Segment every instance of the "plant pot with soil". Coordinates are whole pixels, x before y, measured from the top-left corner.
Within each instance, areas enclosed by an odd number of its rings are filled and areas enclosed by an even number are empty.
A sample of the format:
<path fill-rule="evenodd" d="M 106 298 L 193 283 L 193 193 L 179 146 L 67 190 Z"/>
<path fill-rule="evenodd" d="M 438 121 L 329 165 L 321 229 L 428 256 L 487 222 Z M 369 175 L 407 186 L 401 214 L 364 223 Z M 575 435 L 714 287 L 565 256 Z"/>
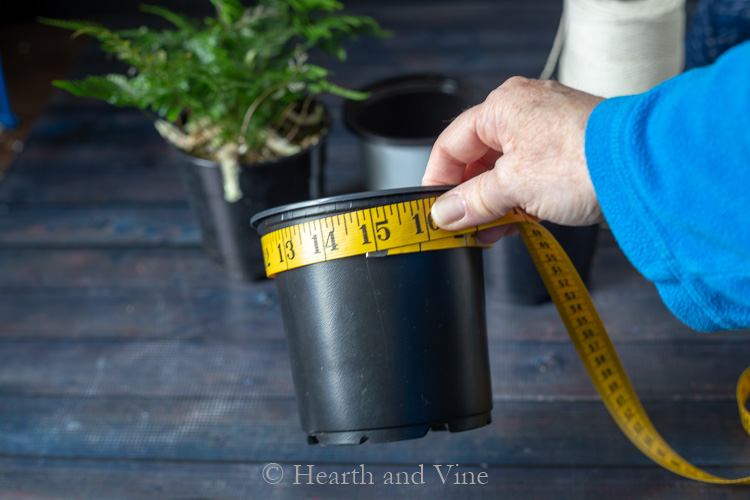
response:
<path fill-rule="evenodd" d="M 386 35 L 372 18 L 340 14 L 342 4 L 334 0 L 261 0 L 248 8 L 239 0 L 210 0 L 217 12 L 199 22 L 161 7 L 143 6 L 143 10 L 167 20 L 173 27 L 166 29 L 141 28 L 115 31 L 90 22 L 41 19 L 48 24 L 75 30 L 74 36 L 85 34 L 99 39 L 102 49 L 127 65 L 126 73 L 90 76 L 80 81 L 58 81 L 54 84 L 76 95 L 102 99 L 115 106 L 136 107 L 150 114 L 159 133 L 181 154 L 184 178 L 200 225 L 205 248 L 231 277 L 248 281 L 264 275 L 259 241 L 249 224 L 250 216 L 264 208 L 321 196 L 325 139 L 332 119 L 315 97 L 325 92 L 352 99 L 364 99 L 368 94 L 343 88 L 329 81 L 327 69 L 310 62 L 309 52 L 330 53 L 342 60 L 346 54 L 341 43 L 358 35 Z"/>

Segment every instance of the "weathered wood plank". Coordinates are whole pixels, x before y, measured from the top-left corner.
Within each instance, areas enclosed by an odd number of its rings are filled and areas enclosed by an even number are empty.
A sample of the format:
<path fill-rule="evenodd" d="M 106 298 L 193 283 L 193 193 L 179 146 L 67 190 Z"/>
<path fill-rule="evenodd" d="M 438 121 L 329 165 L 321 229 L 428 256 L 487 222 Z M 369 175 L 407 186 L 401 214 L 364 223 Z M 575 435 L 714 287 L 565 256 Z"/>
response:
<path fill-rule="evenodd" d="M 430 432 L 425 438 L 390 443 L 343 447 L 308 446 L 299 425 L 295 401 L 287 398 L 239 399 L 220 396 L 200 399 L 182 398 L 27 398 L 1 396 L 0 455 L 24 457 L 175 460 L 274 462 L 322 464 L 327 463 L 366 464 L 455 463 L 466 465 L 489 464 L 516 467 L 578 467 L 651 466 L 652 462 L 623 437 L 601 402 L 518 402 L 496 401 L 492 425 L 460 433 Z M 698 466 L 750 467 L 750 443 L 740 424 L 736 404 L 730 401 L 644 403 L 656 427 L 675 450 Z"/>
<path fill-rule="evenodd" d="M 283 333 L 275 283 L 270 280 L 253 286 L 188 288 L 184 287 L 117 288 L 112 286 L 89 288 L 40 287 L 0 288 L 0 339 L 161 339 L 166 340 L 189 339 L 241 340 L 251 338 L 281 338 Z M 623 293 L 607 290 L 596 290 L 595 300 L 611 337 L 617 344 L 661 342 L 724 343 L 747 342 L 747 332 L 719 332 L 708 334 L 693 331 L 681 324 L 659 303 L 655 292 L 635 297 L 630 293 L 627 301 L 622 300 Z M 545 341 L 564 342 L 568 338 L 557 312 L 552 304 L 537 306 L 517 306 L 489 296 L 487 301 L 489 341 Z"/>
<path fill-rule="evenodd" d="M 34 287 L 38 286 L 69 287 L 103 287 L 115 285 L 121 288 L 163 286 L 234 286 L 198 247 L 151 247 L 147 248 L 127 247 L 105 249 L 70 248 L 48 249 L 27 248 L 23 249 L 0 248 L 0 281 L 4 287 Z"/>
<path fill-rule="evenodd" d="M 127 341 L 0 341 L 0 393 L 8 395 L 36 395 L 177 397 L 210 396 L 218 391 L 234 397 L 283 396 L 290 397 L 294 394 L 286 344 L 280 339 L 251 339 L 235 342 L 202 340 Z M 626 344 L 618 347 L 618 352 L 640 397 L 650 400 L 720 398 L 730 399 L 734 397 L 738 377 L 750 362 L 750 342 L 734 342 L 725 344 L 677 343 Z M 598 397 L 570 341 L 557 342 L 492 342 L 489 347 L 494 397 L 512 399 L 593 399 Z"/>
<path fill-rule="evenodd" d="M 34 149 L 61 148 L 75 152 L 84 147 L 92 156 L 101 150 L 109 149 L 113 143 L 117 147 L 135 147 L 161 138 L 147 115 L 133 108 L 115 108 L 104 102 L 88 99 L 82 99 L 81 106 L 53 107 L 46 111 L 35 123 L 34 128 L 28 140 Z"/>
<path fill-rule="evenodd" d="M 564 467 L 527 468 L 461 465 L 459 472 L 486 473 L 486 484 L 455 485 L 455 468 L 444 484 L 434 465 L 432 459 L 425 456 L 423 462 L 395 465 L 373 464 L 312 464 L 281 463 L 284 474 L 279 484 L 269 484 L 262 480 L 265 463 L 224 463 L 131 461 L 102 462 L 87 460 L 34 459 L 14 459 L 0 458 L 0 495 L 8 500 L 55 499 L 75 497 L 80 500 L 152 500 L 198 498 L 220 498 L 224 500 L 246 500 L 250 498 L 339 499 L 366 498 L 410 499 L 419 498 L 450 499 L 458 498 L 486 499 L 509 498 L 548 499 L 617 498 L 702 500 L 706 498 L 744 499 L 747 493 L 741 488 L 721 487 L 688 481 L 656 467 L 616 468 L 596 467 L 592 468 Z M 357 477 L 349 473 L 348 484 L 321 484 L 303 475 L 309 471 L 308 465 L 313 465 L 313 473 L 324 472 L 329 482 L 335 472 L 342 483 L 343 473 L 357 471 Z M 423 480 L 424 484 L 386 484 L 388 472 L 394 477 L 407 471 L 410 479 Z M 710 468 L 713 474 L 735 477 L 750 473 L 747 468 Z"/>
<path fill-rule="evenodd" d="M 11 290 L 0 289 L 0 338 L 31 339 L 152 339 L 175 340 L 179 339 L 228 340 L 245 340 L 251 338 L 283 338 L 281 315 L 274 283 L 270 280 L 251 287 L 143 290 L 133 290 L 114 288 L 99 289 L 32 288 Z"/>
<path fill-rule="evenodd" d="M 177 166 L 166 156 L 152 155 L 146 147 L 140 156 L 134 158 L 132 154 L 118 151 L 102 151 L 95 155 L 84 151 L 75 154 L 53 149 L 38 150 L 22 157 L 12 165 L 7 175 L 0 184 L 0 204 L 17 203 L 123 203 L 133 201 L 156 202 L 185 202 L 187 194 Z M 25 166 L 26 162 L 44 166 L 28 171 Z"/>
<path fill-rule="evenodd" d="M 187 203 L 98 205 L 6 205 L 5 211 L 0 214 L 0 246 L 37 246 L 41 245 L 62 246 L 70 245 L 85 246 L 151 245 L 200 246 L 200 233 L 194 216 Z"/>

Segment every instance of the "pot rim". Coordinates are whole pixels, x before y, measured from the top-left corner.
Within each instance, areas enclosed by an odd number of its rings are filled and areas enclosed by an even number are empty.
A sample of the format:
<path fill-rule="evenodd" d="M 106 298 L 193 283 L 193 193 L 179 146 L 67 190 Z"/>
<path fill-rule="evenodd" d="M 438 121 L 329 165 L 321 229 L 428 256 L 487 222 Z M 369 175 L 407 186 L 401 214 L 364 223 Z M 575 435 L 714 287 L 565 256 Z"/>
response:
<path fill-rule="evenodd" d="M 357 117 L 357 113 L 364 105 L 379 101 L 405 92 L 424 91 L 435 91 L 448 95 L 460 97 L 465 97 L 467 101 L 472 102 L 479 99 L 479 93 L 476 87 L 465 80 L 458 77 L 436 73 L 414 73 L 400 75 L 382 79 L 369 84 L 359 89 L 364 92 L 371 92 L 371 96 L 364 100 L 360 101 L 347 100 L 344 105 L 344 122 L 348 129 L 360 138 L 369 142 L 394 145 L 417 146 L 431 145 L 437 137 L 402 138 L 377 134 L 370 131 L 361 125 Z"/>
<path fill-rule="evenodd" d="M 251 226 L 261 232 L 270 224 L 283 224 L 303 218 L 314 218 L 337 213 L 358 210 L 386 204 L 425 198 L 427 194 L 432 193 L 439 196 L 455 186 L 444 186 L 420 186 L 360 192 L 339 195 L 289 204 L 265 210 L 254 215 L 250 222 Z M 384 203 L 384 198 L 398 198 Z M 415 197 L 407 195 L 419 195 Z"/>

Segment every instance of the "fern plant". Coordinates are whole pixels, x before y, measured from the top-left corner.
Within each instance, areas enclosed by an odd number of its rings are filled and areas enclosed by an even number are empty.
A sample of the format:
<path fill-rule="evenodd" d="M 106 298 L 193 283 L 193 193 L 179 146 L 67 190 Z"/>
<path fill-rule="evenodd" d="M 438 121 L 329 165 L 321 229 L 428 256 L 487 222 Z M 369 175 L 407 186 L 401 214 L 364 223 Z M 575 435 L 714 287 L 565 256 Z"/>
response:
<path fill-rule="evenodd" d="M 54 81 L 55 85 L 76 95 L 101 99 L 115 106 L 135 107 L 153 113 L 157 130 L 177 147 L 191 154 L 220 162 L 225 178 L 225 195 L 229 201 L 241 197 L 236 180 L 239 164 L 265 161 L 293 154 L 316 143 L 325 132 L 329 118 L 313 96 L 325 92 L 351 99 L 363 99 L 367 94 L 339 87 L 329 80 L 329 71 L 309 61 L 309 52 L 316 47 L 344 61 L 346 54 L 341 42 L 361 35 L 384 36 L 388 34 L 370 17 L 341 14 L 343 5 L 335 0 L 259 0 L 254 6 L 244 6 L 241 0 L 210 0 L 216 11 L 215 16 L 198 21 L 161 7 L 144 5 L 141 10 L 165 18 L 173 27 L 158 31 L 145 26 L 135 29 L 114 31 L 93 22 L 41 19 L 43 23 L 74 30 L 73 36 L 89 35 L 99 40 L 103 51 L 113 55 L 130 67 L 126 74 L 93 75 L 78 81 Z"/>

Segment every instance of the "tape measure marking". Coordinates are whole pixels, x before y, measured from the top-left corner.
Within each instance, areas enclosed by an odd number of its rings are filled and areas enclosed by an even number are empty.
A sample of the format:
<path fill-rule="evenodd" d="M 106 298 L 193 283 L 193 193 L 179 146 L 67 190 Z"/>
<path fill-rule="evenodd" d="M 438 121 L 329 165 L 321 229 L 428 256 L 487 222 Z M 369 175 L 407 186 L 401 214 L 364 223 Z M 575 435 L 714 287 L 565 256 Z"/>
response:
<path fill-rule="evenodd" d="M 692 465 L 668 445 L 655 428 L 639 400 L 583 282 L 568 256 L 550 232 L 535 220 L 517 209 L 495 222 L 457 232 L 446 231 L 437 227 L 432 220 L 430 210 L 437 197 L 431 197 L 316 218 L 270 232 L 261 238 L 268 276 L 272 277 L 280 272 L 308 265 L 357 255 L 380 256 L 453 248 L 483 246 L 475 239 L 478 230 L 511 223 L 516 225 L 559 313 L 584 366 L 610 414 L 621 430 L 634 445 L 656 463 L 673 472 L 691 479 L 715 484 L 750 484 L 750 478 L 726 479 L 708 473 Z M 750 367 L 741 375 L 736 393 L 742 425 L 750 435 L 750 414 L 745 406 L 750 395 Z"/>
<path fill-rule="evenodd" d="M 494 223 L 457 232 L 451 232 L 438 228 L 431 218 L 430 209 L 437 197 L 432 197 L 315 218 L 270 232 L 261 238 L 266 266 L 266 274 L 271 277 L 280 272 L 308 265 L 340 258 L 371 254 L 388 255 L 449 248 L 460 246 L 481 246 L 476 242 L 475 234 L 478 229 L 528 220 L 528 216 L 519 211 L 512 212 Z"/>

